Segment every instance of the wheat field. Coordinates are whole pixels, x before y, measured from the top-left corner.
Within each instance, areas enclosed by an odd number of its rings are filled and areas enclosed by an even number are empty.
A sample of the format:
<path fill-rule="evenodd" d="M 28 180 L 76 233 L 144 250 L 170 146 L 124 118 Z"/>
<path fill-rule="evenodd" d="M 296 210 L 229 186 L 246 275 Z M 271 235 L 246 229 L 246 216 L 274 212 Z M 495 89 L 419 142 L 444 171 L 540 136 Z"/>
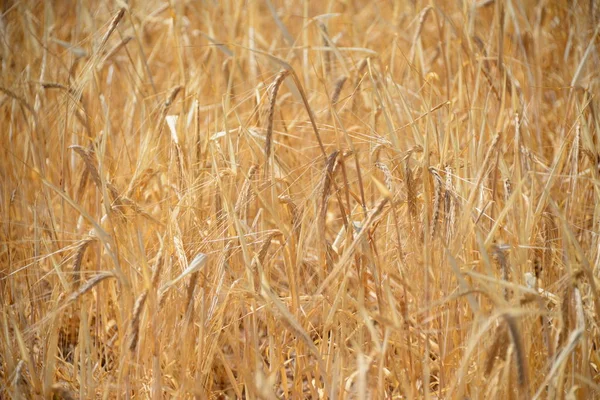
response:
<path fill-rule="evenodd" d="M 600 158 L 599 55 L 600 5 L 597 1 L 462 0 L 364 1 L 356 0 L 52 1 L 2 1 L 0 5 L 0 398 L 13 399 L 186 399 L 600 399 Z"/>

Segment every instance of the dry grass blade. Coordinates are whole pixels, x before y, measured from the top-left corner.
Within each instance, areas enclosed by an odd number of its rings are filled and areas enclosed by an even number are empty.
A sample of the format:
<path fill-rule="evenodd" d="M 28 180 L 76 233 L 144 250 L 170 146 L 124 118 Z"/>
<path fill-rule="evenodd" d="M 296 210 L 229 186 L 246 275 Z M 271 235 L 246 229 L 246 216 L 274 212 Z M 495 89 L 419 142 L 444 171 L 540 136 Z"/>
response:
<path fill-rule="evenodd" d="M 500 134 L 494 135 L 494 137 L 487 151 L 478 173 L 475 183 L 464 208 L 466 214 L 467 210 L 471 210 L 472 208 L 478 193 L 479 193 L 481 183 L 483 179 L 487 173 L 490 159 L 493 153 L 500 141 Z M 463 234 L 467 224 L 470 219 L 464 213 L 463 215 L 458 233 Z M 461 244 L 460 237 L 455 238 L 455 244 L 454 248 L 457 248 Z"/>
<path fill-rule="evenodd" d="M 136 214 L 141 216 L 155 224 L 162 226 L 163 224 L 143 209 L 134 201 L 128 197 L 123 195 L 119 195 L 116 189 L 112 184 L 108 184 L 108 188 L 115 199 L 115 203 L 121 203 L 125 206 L 130 207 Z"/>
<path fill-rule="evenodd" d="M 289 32 L 279 17 L 275 8 L 270 0 L 266 0 L 266 3 L 277 26 L 281 32 L 284 38 L 289 46 L 293 46 L 295 42 L 293 36 Z"/>
<path fill-rule="evenodd" d="M 131 36 L 126 36 L 116 45 L 108 51 L 105 57 L 105 60 L 109 60 L 114 56 L 132 40 L 134 38 Z"/>
<path fill-rule="evenodd" d="M 189 264 L 185 270 L 175 278 L 167 282 L 161 287 L 160 292 L 164 292 L 168 289 L 187 276 L 196 272 L 197 272 L 203 268 L 207 261 L 207 256 L 203 253 L 198 253 L 194 258 Z"/>

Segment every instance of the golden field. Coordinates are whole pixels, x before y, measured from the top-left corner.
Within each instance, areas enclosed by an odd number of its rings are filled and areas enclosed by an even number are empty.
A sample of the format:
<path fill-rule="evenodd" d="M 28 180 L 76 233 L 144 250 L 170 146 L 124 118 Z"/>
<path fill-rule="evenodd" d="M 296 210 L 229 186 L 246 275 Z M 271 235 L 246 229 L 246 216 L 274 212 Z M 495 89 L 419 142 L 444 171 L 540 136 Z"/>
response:
<path fill-rule="evenodd" d="M 22 1 L 0 3 L 0 398 L 33 399 L 245 398 L 250 399 L 600 399 L 600 131 L 599 84 L 600 4 L 594 1 L 445 0 L 383 1 L 335 0 L 175 1 Z"/>

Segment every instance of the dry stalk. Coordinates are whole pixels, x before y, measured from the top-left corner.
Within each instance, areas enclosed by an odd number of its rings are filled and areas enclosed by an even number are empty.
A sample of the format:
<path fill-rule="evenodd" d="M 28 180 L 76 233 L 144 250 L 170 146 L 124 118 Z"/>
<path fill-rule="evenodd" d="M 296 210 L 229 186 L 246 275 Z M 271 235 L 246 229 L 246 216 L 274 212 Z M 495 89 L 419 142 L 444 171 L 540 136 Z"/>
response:
<path fill-rule="evenodd" d="M 316 295 L 322 294 L 324 290 L 331 285 L 333 281 L 341 272 L 353 255 L 357 247 L 363 243 L 363 239 L 367 236 L 374 223 L 383 210 L 384 206 L 390 201 L 386 196 L 383 199 L 379 200 L 377 204 L 369 214 L 363 223 L 358 234 L 351 243 L 345 250 L 334 268 L 324 281 L 322 283 L 316 293 Z"/>
<path fill-rule="evenodd" d="M 358 94 L 361 84 L 363 75 L 366 68 L 368 64 L 368 58 L 363 58 L 356 68 L 356 74 L 354 82 L 354 92 Z M 360 96 L 354 95 L 352 98 L 352 113 L 357 113 L 357 104 L 356 99 Z"/>
<path fill-rule="evenodd" d="M 90 122 L 87 115 L 89 115 L 84 112 L 82 115 L 82 108 L 85 112 L 84 104 L 83 99 L 81 95 L 76 93 L 73 89 L 67 86 L 60 83 L 54 82 L 41 82 L 40 84 L 45 90 L 52 89 L 59 89 L 64 91 L 71 99 L 75 103 L 80 103 L 81 108 L 75 108 L 75 116 L 79 121 L 85 128 L 89 136 L 91 133 Z"/>
<path fill-rule="evenodd" d="M 148 184 L 151 178 L 157 175 L 158 171 L 152 168 L 145 168 L 141 174 L 136 173 L 135 177 L 131 181 L 126 192 L 125 193 L 124 198 L 131 198 L 134 194 L 134 192 L 137 193 L 141 192 Z"/>
<path fill-rule="evenodd" d="M 375 163 L 379 162 L 379 159 L 381 151 L 386 148 L 386 145 L 383 143 L 378 143 L 374 145 L 371 151 L 371 157 L 374 163 L 375 161 Z"/>
<path fill-rule="evenodd" d="M 105 61 L 110 59 L 124 47 L 134 38 L 131 36 L 126 36 L 116 45 L 108 51 L 107 52 L 105 57 L 104 58 Z"/>
<path fill-rule="evenodd" d="M 212 300 L 209 306 L 208 312 L 206 318 L 206 323 L 211 320 L 213 316 L 216 311 L 219 300 L 218 294 L 221 292 L 225 278 L 226 269 L 230 268 L 229 267 L 229 260 L 232 254 L 233 248 L 235 243 L 233 240 L 229 240 L 226 244 L 223 250 L 219 259 L 215 273 L 217 280 L 211 292 L 212 296 Z"/>
<path fill-rule="evenodd" d="M 491 74 L 489 63 L 487 59 L 487 53 L 484 46 L 483 41 L 477 36 L 473 37 L 473 41 L 476 45 L 482 54 L 482 68 L 481 70 L 488 83 L 495 97 L 498 101 L 502 100 L 498 89 Z M 507 80 L 508 85 L 509 80 Z"/>
<path fill-rule="evenodd" d="M 159 225 L 162 225 L 162 223 L 153 217 L 144 210 L 134 201 L 128 197 L 124 195 L 118 195 L 116 188 L 112 184 L 108 184 L 109 189 L 111 193 L 115 199 L 116 203 L 122 202 L 123 205 L 129 207 L 133 210 L 135 214 L 139 215 L 152 222 Z"/>
<path fill-rule="evenodd" d="M 186 302 L 186 309 L 185 313 L 189 318 L 193 314 L 194 294 L 199 276 L 199 270 L 191 274 L 187 289 Z"/>

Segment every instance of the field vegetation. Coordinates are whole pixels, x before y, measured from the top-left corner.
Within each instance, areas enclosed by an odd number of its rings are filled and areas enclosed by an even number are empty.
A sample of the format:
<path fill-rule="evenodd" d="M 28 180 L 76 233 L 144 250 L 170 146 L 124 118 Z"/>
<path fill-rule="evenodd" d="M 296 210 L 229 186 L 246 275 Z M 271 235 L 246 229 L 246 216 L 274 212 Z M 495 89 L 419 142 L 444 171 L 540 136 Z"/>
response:
<path fill-rule="evenodd" d="M 0 399 L 74 398 L 323 399 L 600 399 L 600 86 L 600 4 L 595 1 L 465 0 L 361 1 L 357 0 L 51 1 L 1 1 L 0 38 Z"/>

